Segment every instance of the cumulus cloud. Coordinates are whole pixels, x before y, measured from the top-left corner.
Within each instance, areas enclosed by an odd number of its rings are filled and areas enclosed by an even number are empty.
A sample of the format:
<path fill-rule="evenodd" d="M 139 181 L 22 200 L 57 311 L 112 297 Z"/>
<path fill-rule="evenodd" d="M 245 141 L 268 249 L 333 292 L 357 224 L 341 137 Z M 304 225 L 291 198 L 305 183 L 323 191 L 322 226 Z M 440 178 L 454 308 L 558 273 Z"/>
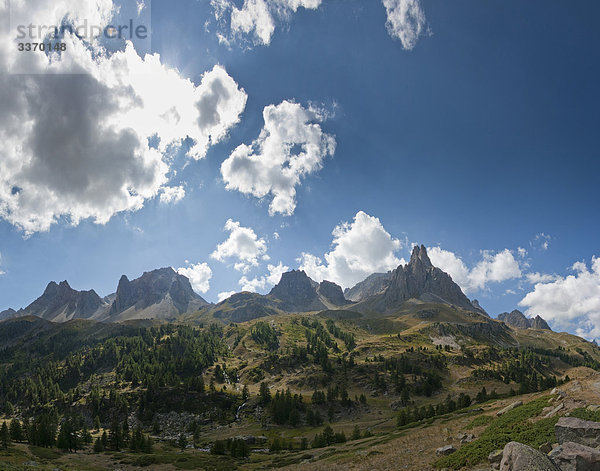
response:
<path fill-rule="evenodd" d="M 383 4 L 386 10 L 387 18 L 386 25 L 388 32 L 391 36 L 400 40 L 404 49 L 408 50 L 412 50 L 415 46 L 420 36 L 425 32 L 426 20 L 424 13 L 419 0 L 383 0 Z"/>
<path fill-rule="evenodd" d="M 63 40 L 68 46 L 62 56 L 19 52 L 9 32 L 0 33 L 0 104 L 3 111 L 0 122 L 0 216 L 27 234 L 47 230 L 60 219 L 75 225 L 89 217 L 101 225 L 118 212 L 140 210 L 148 199 L 173 190 L 165 190 L 173 164 L 164 156 L 167 150 L 179 145 L 188 137 L 193 143 L 188 156 L 197 159 L 202 158 L 210 146 L 224 138 L 230 128 L 238 122 L 246 103 L 246 94 L 220 65 L 203 75 L 198 85 L 163 64 L 158 53 L 140 57 L 130 42 L 121 51 L 109 52 L 93 42 L 86 42 L 67 31 Z M 10 13 L 41 25 L 60 24 L 63 18 L 85 18 L 91 23 L 107 25 L 116 6 L 109 0 L 86 2 L 63 1 L 13 3 Z M 29 75 L 12 75 L 10 70 L 29 70 Z M 6 15 L 6 2 L 1 2 L 0 9 Z M 148 143 L 150 139 L 158 143 L 152 147 Z"/>
<path fill-rule="evenodd" d="M 398 259 L 395 254 L 402 246 L 401 242 L 393 237 L 387 232 L 378 218 L 369 215 L 360 210 L 355 216 L 352 222 L 345 222 L 337 226 L 333 231 L 332 250 L 324 255 L 324 262 L 320 257 L 304 252 L 299 260 L 300 266 L 309 276 L 317 281 L 327 280 L 335 282 L 345 288 L 350 287 L 362 280 L 374 272 L 386 272 L 406 262 L 402 259 Z"/>
<path fill-rule="evenodd" d="M 237 147 L 221 165 L 221 173 L 227 188 L 260 198 L 273 195 L 268 209 L 271 215 L 278 213 L 285 215 L 292 215 L 296 206 L 296 186 L 300 185 L 303 177 L 320 169 L 326 156 L 334 154 L 336 143 L 334 137 L 323 132 L 319 123 L 324 119 L 325 113 L 312 107 L 306 108 L 294 102 L 284 101 L 278 105 L 269 105 L 263 109 L 264 126 L 258 138 L 249 145 L 243 144 Z"/>
<path fill-rule="evenodd" d="M 176 203 L 185 197 L 185 190 L 183 186 L 176 186 L 174 187 L 162 187 L 160 195 L 160 202 L 165 204 Z"/>
<path fill-rule="evenodd" d="M 206 262 L 202 263 L 192 264 L 187 267 L 178 268 L 176 272 L 188 278 L 192 287 L 196 292 L 205 293 L 210 289 L 210 280 L 212 277 L 212 270 Z"/>
<path fill-rule="evenodd" d="M 519 303 L 520 306 L 527 308 L 526 312 L 529 316 L 540 315 L 557 327 L 576 331 L 578 335 L 588 338 L 600 338 L 600 258 L 593 256 L 590 269 L 584 262 L 576 262 L 571 268 L 574 274 L 563 277 L 558 275 L 555 280 L 536 283 L 532 291 L 528 293 Z"/>
<path fill-rule="evenodd" d="M 283 265 L 281 261 L 276 265 L 268 264 L 267 268 L 269 274 L 250 279 L 244 276 L 238 281 L 243 291 L 257 292 L 273 286 L 279 282 L 282 274 L 290 270 L 288 266 Z"/>
<path fill-rule="evenodd" d="M 454 253 L 437 247 L 428 248 L 428 254 L 434 266 L 438 267 L 450 275 L 455 282 L 466 292 L 472 292 L 486 288 L 489 283 L 506 281 L 512 279 L 521 278 L 522 274 L 519 263 L 510 250 L 506 249 L 496 253 L 489 251 L 482 251 L 482 259 L 474 265 L 470 270 L 461 258 Z"/>
<path fill-rule="evenodd" d="M 217 34 L 221 42 L 230 45 L 233 40 L 241 40 L 245 43 L 251 43 L 255 45 L 269 45 L 277 24 L 282 21 L 288 21 L 292 15 L 301 7 L 307 9 L 316 9 L 321 5 L 321 0 L 245 0 L 241 8 L 237 7 L 232 0 L 211 0 L 211 4 L 214 10 L 215 16 L 222 28 L 230 31 L 221 31 Z"/>
<path fill-rule="evenodd" d="M 224 242 L 220 243 L 210 256 L 218 261 L 225 262 L 229 260 L 234 260 L 234 268 L 239 271 L 246 273 L 253 267 L 258 266 L 260 259 L 264 260 L 268 259 L 266 242 L 263 238 L 259 238 L 252 228 L 248 227 L 243 227 L 239 222 L 228 219 L 225 225 L 224 229 L 230 233 L 228 237 Z"/>

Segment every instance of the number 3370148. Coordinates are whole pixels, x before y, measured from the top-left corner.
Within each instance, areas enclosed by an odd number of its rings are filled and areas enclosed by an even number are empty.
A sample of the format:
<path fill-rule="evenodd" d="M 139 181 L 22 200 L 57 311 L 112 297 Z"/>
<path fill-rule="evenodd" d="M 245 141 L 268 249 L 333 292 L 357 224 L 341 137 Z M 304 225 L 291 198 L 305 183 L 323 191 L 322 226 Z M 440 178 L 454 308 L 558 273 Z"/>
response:
<path fill-rule="evenodd" d="M 55 43 L 18 43 L 18 51 L 41 51 L 43 52 L 48 51 L 66 51 L 66 43 L 57 42 Z"/>

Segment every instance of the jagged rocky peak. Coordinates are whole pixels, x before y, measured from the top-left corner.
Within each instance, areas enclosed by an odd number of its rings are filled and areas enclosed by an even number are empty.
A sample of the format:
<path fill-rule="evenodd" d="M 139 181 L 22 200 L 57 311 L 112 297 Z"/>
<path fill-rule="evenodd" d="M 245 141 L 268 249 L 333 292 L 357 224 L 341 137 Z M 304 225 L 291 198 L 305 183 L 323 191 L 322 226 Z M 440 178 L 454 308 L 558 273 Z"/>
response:
<path fill-rule="evenodd" d="M 429 301 L 444 302 L 466 309 L 478 312 L 464 294 L 459 286 L 453 281 L 449 275 L 438 268 L 433 266 L 428 256 L 425 246 L 414 246 L 409 263 L 394 270 L 389 285 L 383 294 L 385 308 L 390 309 L 395 308 L 411 298 Z"/>
<path fill-rule="evenodd" d="M 383 292 L 389 285 L 392 275 L 392 271 L 388 271 L 387 273 L 374 273 L 370 275 L 365 279 L 355 285 L 351 288 L 347 288 L 344 292 L 345 299 L 355 302 L 359 302 L 369 297 Z"/>
<path fill-rule="evenodd" d="M 132 309 L 139 311 L 168 301 L 169 307 L 165 312 L 170 311 L 169 314 L 186 312 L 192 307 L 197 307 L 208 304 L 204 299 L 194 292 L 188 278 L 176 272 L 170 266 L 146 272 L 140 277 L 130 281 L 124 274 L 120 278 L 115 296 L 110 309 L 110 316 Z"/>
<path fill-rule="evenodd" d="M 332 304 L 337 306 L 341 306 L 349 303 L 344 296 L 343 292 L 341 287 L 335 283 L 325 280 L 319 284 L 317 291 L 319 295 L 323 297 L 327 301 Z"/>
<path fill-rule="evenodd" d="M 551 330 L 551 329 L 545 320 L 538 315 L 534 318 L 528 318 L 520 311 L 515 309 L 509 313 L 505 312 L 498 315 L 498 319 L 513 327 L 524 329 L 531 328 L 536 329 Z"/>
<path fill-rule="evenodd" d="M 416 265 L 420 262 L 426 268 L 432 268 L 433 266 L 428 256 L 425 246 L 423 245 L 420 246 L 416 245 L 413 249 L 410 260 L 409 265 Z"/>
<path fill-rule="evenodd" d="M 519 310 L 515 309 L 509 313 L 505 312 L 498 315 L 498 319 L 502 321 L 511 326 L 524 329 L 529 328 L 529 321 L 525 315 Z"/>
<path fill-rule="evenodd" d="M 57 321 L 64 321 L 76 318 L 88 318 L 92 317 L 101 309 L 106 305 L 94 290 L 80 291 L 74 290 L 66 280 L 59 283 L 52 281 L 47 286 L 42 295 L 24 309 L 18 311 L 17 315 L 21 316 L 26 315 L 34 315 L 48 320 Z"/>

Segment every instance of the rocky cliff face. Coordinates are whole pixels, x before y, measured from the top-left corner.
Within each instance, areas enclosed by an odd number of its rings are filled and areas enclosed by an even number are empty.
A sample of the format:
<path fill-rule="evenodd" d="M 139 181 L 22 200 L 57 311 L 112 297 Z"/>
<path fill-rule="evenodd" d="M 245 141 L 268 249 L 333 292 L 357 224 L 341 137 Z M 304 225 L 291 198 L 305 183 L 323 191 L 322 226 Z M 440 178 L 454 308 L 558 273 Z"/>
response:
<path fill-rule="evenodd" d="M 345 290 L 344 293 L 345 298 L 354 302 L 359 302 L 369 297 L 383 292 L 389 285 L 393 272 L 390 271 L 386 273 L 375 273 L 369 276 L 364 280 L 358 283 L 354 286 Z"/>
<path fill-rule="evenodd" d="M 325 305 L 320 299 L 317 290 L 319 285 L 308 277 L 303 270 L 293 270 L 283 274 L 278 284 L 273 287 L 269 294 L 272 297 L 281 301 L 281 308 L 286 311 L 291 312 L 302 312 L 326 309 Z"/>
<path fill-rule="evenodd" d="M 342 306 L 349 303 L 344 296 L 344 295 L 341 287 L 335 283 L 325 280 L 318 285 L 317 291 L 318 295 L 326 301 L 335 306 Z"/>
<path fill-rule="evenodd" d="M 175 272 L 171 267 L 146 272 L 140 277 L 131 281 L 124 275 L 120 278 L 116 292 L 108 314 L 109 319 L 131 319 L 148 317 L 157 318 L 169 318 L 188 311 L 197 309 L 208 304 L 205 300 L 194 292 L 188 278 Z"/>
<path fill-rule="evenodd" d="M 498 319 L 513 327 L 524 329 L 530 328 L 537 329 L 551 330 L 551 329 L 545 320 L 538 315 L 534 318 L 530 319 L 525 316 L 520 310 L 514 310 L 509 313 L 505 312 L 498 315 Z"/>
<path fill-rule="evenodd" d="M 15 315 L 20 316 L 31 315 L 52 321 L 63 322 L 71 319 L 82 318 L 92 318 L 107 307 L 106 303 L 100 298 L 94 290 L 84 291 L 78 291 L 71 288 L 67 281 L 63 281 L 58 284 L 54 282 L 50 282 L 47 286 L 43 294 L 28 306 L 18 311 Z"/>
<path fill-rule="evenodd" d="M 394 270 L 388 287 L 383 294 L 383 301 L 386 309 L 398 307 L 407 300 L 412 298 L 431 301 L 445 302 L 468 310 L 477 311 L 456 283 L 452 281 L 451 277 L 440 269 L 433 266 L 427 254 L 426 248 L 422 245 L 414 247 L 409 263 Z"/>

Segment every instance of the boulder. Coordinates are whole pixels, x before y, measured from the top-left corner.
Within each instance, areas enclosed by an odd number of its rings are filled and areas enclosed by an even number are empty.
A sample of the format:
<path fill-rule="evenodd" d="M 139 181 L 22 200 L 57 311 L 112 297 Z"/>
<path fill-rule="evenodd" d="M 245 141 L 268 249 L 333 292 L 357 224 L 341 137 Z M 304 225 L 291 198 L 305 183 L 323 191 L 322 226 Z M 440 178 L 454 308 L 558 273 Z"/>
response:
<path fill-rule="evenodd" d="M 523 402 L 519 400 L 509 405 L 497 412 L 497 416 L 500 416 L 522 405 L 524 403 Z"/>
<path fill-rule="evenodd" d="M 600 423 L 598 422 L 588 421 L 573 417 L 560 417 L 555 426 L 555 433 L 559 444 L 562 444 L 566 442 L 573 442 L 592 447 L 600 447 Z"/>
<path fill-rule="evenodd" d="M 502 460 L 500 464 L 500 471 L 561 471 L 546 455 L 526 445 L 516 442 L 510 442 L 504 447 Z"/>
<path fill-rule="evenodd" d="M 550 452 L 548 456 L 562 471 L 595 471 L 600 470 L 600 450 L 595 449 L 578 443 L 570 442 L 565 442 Z"/>
<path fill-rule="evenodd" d="M 451 454 L 457 451 L 455 447 L 452 445 L 447 445 L 436 449 L 436 455 L 441 456 L 443 456 Z"/>
<path fill-rule="evenodd" d="M 499 469 L 500 465 L 503 455 L 503 450 L 496 450 L 491 452 L 488 456 L 488 460 L 492 469 L 497 470 Z"/>

